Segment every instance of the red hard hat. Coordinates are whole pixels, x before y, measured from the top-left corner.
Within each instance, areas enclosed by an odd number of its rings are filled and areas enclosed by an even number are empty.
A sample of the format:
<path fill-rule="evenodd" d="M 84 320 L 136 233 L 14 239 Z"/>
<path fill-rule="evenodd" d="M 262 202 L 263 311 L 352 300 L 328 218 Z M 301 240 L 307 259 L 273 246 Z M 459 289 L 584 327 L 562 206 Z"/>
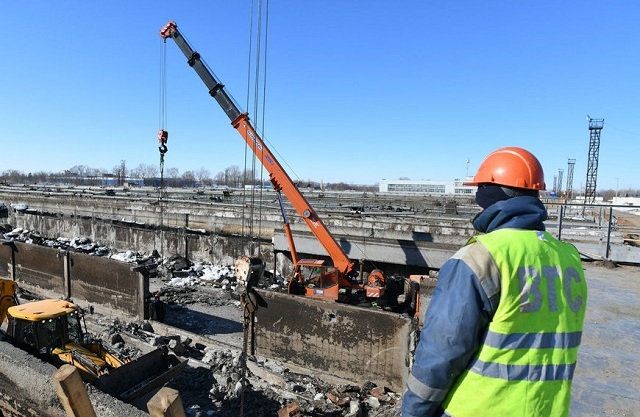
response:
<path fill-rule="evenodd" d="M 464 185 L 493 184 L 523 189 L 534 190 L 545 190 L 544 173 L 541 165 L 537 158 L 527 150 L 517 147 L 505 147 L 497 150 L 488 155 L 481 164 L 472 182 L 465 182 Z"/>

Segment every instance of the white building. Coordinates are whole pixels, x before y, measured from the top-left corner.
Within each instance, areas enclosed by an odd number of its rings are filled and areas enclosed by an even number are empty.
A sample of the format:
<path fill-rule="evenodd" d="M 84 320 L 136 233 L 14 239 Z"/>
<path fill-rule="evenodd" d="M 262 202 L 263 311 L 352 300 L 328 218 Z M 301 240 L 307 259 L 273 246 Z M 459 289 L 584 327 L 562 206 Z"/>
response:
<path fill-rule="evenodd" d="M 469 196 L 475 195 L 477 187 L 473 186 L 467 186 L 463 185 L 463 180 L 456 179 L 449 181 L 440 181 L 426 180 L 422 181 L 410 180 L 381 180 L 379 184 L 379 192 L 409 195 L 413 194 L 426 195 L 446 195 Z"/>

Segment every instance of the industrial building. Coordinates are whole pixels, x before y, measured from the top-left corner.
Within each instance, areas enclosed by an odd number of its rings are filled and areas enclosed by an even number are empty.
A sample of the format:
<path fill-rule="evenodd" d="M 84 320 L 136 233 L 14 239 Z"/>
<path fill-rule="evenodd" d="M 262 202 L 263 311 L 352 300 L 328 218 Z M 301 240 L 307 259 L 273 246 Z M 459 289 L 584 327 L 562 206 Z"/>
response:
<path fill-rule="evenodd" d="M 379 184 L 379 192 L 400 194 L 407 195 L 417 194 L 422 195 L 444 195 L 467 196 L 473 196 L 476 190 L 476 186 L 467 186 L 463 185 L 464 180 L 457 179 L 446 181 L 422 180 L 421 181 L 400 179 L 394 180 L 390 180 L 382 179 Z"/>

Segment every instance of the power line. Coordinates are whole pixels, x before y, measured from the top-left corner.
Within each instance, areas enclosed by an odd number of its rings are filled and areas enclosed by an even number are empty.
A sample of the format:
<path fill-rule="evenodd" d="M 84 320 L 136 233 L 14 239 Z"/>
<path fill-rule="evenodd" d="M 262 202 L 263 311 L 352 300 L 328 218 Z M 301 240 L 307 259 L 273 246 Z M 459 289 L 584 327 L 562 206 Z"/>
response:
<path fill-rule="evenodd" d="M 618 128 L 619 127 L 614 126 L 609 123 L 602 123 L 609 127 L 614 129 L 615 130 L 628 134 L 636 136 L 640 136 L 640 133 L 633 132 Z"/>

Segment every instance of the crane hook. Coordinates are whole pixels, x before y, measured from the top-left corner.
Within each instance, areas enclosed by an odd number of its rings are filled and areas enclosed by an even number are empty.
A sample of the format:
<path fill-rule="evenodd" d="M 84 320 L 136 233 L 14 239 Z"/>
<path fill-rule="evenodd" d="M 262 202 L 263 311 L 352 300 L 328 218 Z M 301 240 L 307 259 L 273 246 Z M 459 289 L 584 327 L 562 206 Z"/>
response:
<path fill-rule="evenodd" d="M 158 132 L 158 142 L 162 145 L 158 148 L 161 154 L 165 154 L 168 150 L 166 144 L 168 140 L 168 132 L 162 129 L 161 128 Z"/>

